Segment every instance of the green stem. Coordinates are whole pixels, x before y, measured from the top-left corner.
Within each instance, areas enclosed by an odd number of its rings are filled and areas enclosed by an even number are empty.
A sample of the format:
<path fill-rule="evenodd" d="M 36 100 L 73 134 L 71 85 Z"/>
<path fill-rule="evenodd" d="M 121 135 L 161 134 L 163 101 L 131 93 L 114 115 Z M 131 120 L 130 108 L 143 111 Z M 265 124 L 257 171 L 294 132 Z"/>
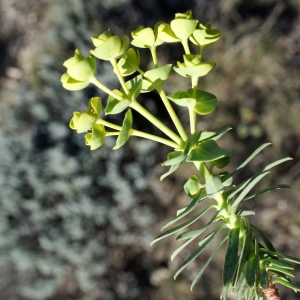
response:
<path fill-rule="evenodd" d="M 181 143 L 182 141 L 183 140 L 165 125 L 150 113 L 143 107 L 137 102 L 135 101 L 131 103 L 130 106 L 142 115 L 147 119 L 154 125 L 163 132 L 174 141 L 177 145 L 178 147 Z"/>
<path fill-rule="evenodd" d="M 128 87 L 127 87 L 123 77 L 121 73 L 117 64 L 117 62 L 116 58 L 111 59 L 110 61 L 113 66 L 115 73 L 116 73 L 120 83 L 122 87 L 126 94 L 127 95 L 131 94 L 130 93 Z"/>
<path fill-rule="evenodd" d="M 151 53 L 155 69 L 156 68 L 158 68 L 158 62 L 156 50 L 156 46 L 154 46 L 150 48 Z"/>
<path fill-rule="evenodd" d="M 178 144 L 174 142 L 157 136 L 140 131 L 132 129 L 131 130 L 131 135 L 134 136 L 140 137 L 158 142 L 164 144 L 173 148 L 178 148 Z M 122 127 L 109 122 L 99 118 L 96 122 L 96 124 L 100 124 L 109 128 L 110 128 L 120 131 L 118 132 L 107 132 L 107 135 L 116 135 L 120 134 Z"/>
<path fill-rule="evenodd" d="M 212 174 L 204 162 L 194 162 L 194 164 L 201 175 L 203 178 L 205 182 L 207 178 L 212 175 Z"/>
<path fill-rule="evenodd" d="M 197 144 L 197 118 L 196 113 L 193 107 L 189 107 L 190 126 L 191 134 L 191 142 L 192 146 Z M 197 87 L 198 83 L 198 77 L 192 77 L 193 99 L 194 98 L 196 98 Z"/>
<path fill-rule="evenodd" d="M 145 71 L 144 73 L 139 67 L 136 67 L 136 69 L 143 77 L 144 75 Z"/>
<path fill-rule="evenodd" d="M 178 148 L 178 144 L 169 140 L 159 137 L 154 135 L 139 131 L 135 130 L 132 129 L 132 131 L 131 135 L 140 137 L 155 141 L 166 145 L 173 148 L 174 149 Z"/>
<path fill-rule="evenodd" d="M 186 54 L 190 54 L 190 51 L 188 43 L 188 39 L 184 40 L 181 41 L 181 42 L 184 48 Z"/>
<path fill-rule="evenodd" d="M 186 132 L 183 127 L 182 124 L 179 119 L 170 103 L 170 102 L 165 93 L 162 87 L 163 86 L 160 86 L 156 88 L 167 110 L 173 122 L 181 137 L 184 141 L 188 140 L 188 136 L 187 136 Z"/>
<path fill-rule="evenodd" d="M 104 85 L 97 79 L 94 77 L 93 76 L 90 80 L 91 84 L 92 83 L 109 95 L 110 95 L 115 98 L 119 100 L 120 101 L 124 99 L 119 95 L 115 93 L 113 93 L 115 92 L 109 89 Z"/>
<path fill-rule="evenodd" d="M 106 132 L 106 136 L 115 136 L 120 134 L 120 132 Z"/>

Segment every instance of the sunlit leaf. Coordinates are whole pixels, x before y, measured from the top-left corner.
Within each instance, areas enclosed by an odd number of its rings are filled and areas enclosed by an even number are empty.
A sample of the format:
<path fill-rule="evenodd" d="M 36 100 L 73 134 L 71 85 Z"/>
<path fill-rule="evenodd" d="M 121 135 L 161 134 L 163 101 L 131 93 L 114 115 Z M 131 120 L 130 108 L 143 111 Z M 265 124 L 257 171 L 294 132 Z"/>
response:
<path fill-rule="evenodd" d="M 126 143 L 129 138 L 131 134 L 132 124 L 133 120 L 131 110 L 129 109 L 125 115 L 121 131 L 116 141 L 116 144 L 114 148 L 112 149 L 114 150 L 118 149 Z"/>

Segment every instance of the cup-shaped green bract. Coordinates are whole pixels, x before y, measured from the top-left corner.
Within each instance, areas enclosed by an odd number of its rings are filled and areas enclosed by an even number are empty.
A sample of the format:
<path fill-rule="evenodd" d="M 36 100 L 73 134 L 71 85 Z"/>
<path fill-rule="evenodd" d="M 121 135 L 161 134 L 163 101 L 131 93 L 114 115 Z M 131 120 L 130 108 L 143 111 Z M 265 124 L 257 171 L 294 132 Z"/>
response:
<path fill-rule="evenodd" d="M 108 38 L 112 36 L 110 29 L 107 30 L 98 36 L 95 36 L 91 37 L 93 43 L 95 47 L 98 47 L 102 45 Z"/>
<path fill-rule="evenodd" d="M 183 14 L 181 13 L 175 14 L 175 19 L 171 21 L 170 25 L 173 31 L 176 36 L 177 37 L 182 40 L 187 40 L 192 34 L 196 28 L 198 21 L 198 20 L 193 19 L 192 13 L 190 10 Z"/>
<path fill-rule="evenodd" d="M 85 88 L 89 85 L 90 82 L 88 81 L 79 81 L 72 78 L 67 74 L 69 73 L 64 73 L 61 78 L 62 85 L 65 89 L 73 91 L 81 90 Z"/>
<path fill-rule="evenodd" d="M 169 76 L 170 74 L 172 65 L 171 64 L 167 64 L 162 66 L 158 68 L 153 69 L 146 72 L 145 71 L 142 87 L 142 93 L 149 92 L 154 89 L 158 86 L 162 85 Z"/>
<path fill-rule="evenodd" d="M 97 119 L 95 115 L 90 114 L 86 112 L 75 112 L 73 113 L 73 117 L 70 121 L 69 125 L 71 129 L 76 130 L 77 133 L 81 133 L 86 132 L 92 128 L 92 127 L 95 123 Z"/>
<path fill-rule="evenodd" d="M 140 62 L 140 53 L 132 48 L 130 48 L 123 56 L 118 62 L 118 67 L 122 75 L 125 76 L 131 75 L 133 73 L 139 68 Z"/>
<path fill-rule="evenodd" d="M 88 111 L 86 112 L 74 112 L 73 117 L 70 122 L 69 124 L 70 128 L 77 131 L 77 133 L 88 132 L 86 131 L 90 130 L 100 116 L 100 115 L 102 108 L 102 102 L 100 97 L 94 97 L 89 100 L 88 107 Z"/>
<path fill-rule="evenodd" d="M 92 128 L 92 132 L 85 135 L 85 137 L 86 145 L 90 146 L 90 150 L 94 150 L 98 148 L 103 144 L 106 137 L 106 132 L 104 126 L 100 124 L 94 124 Z"/>
<path fill-rule="evenodd" d="M 192 42 L 200 47 L 204 47 L 204 48 L 212 46 L 215 43 L 220 39 L 221 35 L 221 31 L 218 29 L 212 29 L 210 24 L 205 25 L 200 24 L 199 29 L 196 29 L 190 37 L 190 39 Z"/>
<path fill-rule="evenodd" d="M 153 29 L 149 27 L 145 28 L 143 26 L 139 26 L 136 30 L 131 33 L 132 35 L 133 41 L 132 39 L 131 44 L 137 47 L 142 48 L 152 48 L 152 47 L 161 45 L 164 42 L 158 39 L 157 38 L 157 33 Z"/>
<path fill-rule="evenodd" d="M 173 67 L 175 71 L 182 76 L 187 77 L 199 77 L 204 76 L 210 72 L 214 67 L 215 66 L 215 62 L 209 62 L 203 63 L 202 60 L 201 55 L 197 55 L 187 54 L 183 56 L 184 60 L 184 63 L 178 62 L 177 61 L 177 66 Z"/>
<path fill-rule="evenodd" d="M 157 40 L 159 40 L 163 42 L 170 43 L 180 42 L 180 40 L 174 33 L 170 25 L 164 22 L 160 22 L 155 25 L 154 31 L 157 32 Z"/>
<path fill-rule="evenodd" d="M 89 85 L 90 79 L 94 76 L 96 69 L 96 65 L 95 58 L 92 56 L 85 58 L 77 48 L 73 57 L 65 61 L 63 65 L 67 68 L 67 72 L 61 76 L 61 80 L 63 87 L 69 90 L 79 90 L 84 88 Z"/>
<path fill-rule="evenodd" d="M 96 40 L 96 38 L 93 38 L 94 45 L 100 45 L 95 48 L 95 49 L 90 51 L 94 56 L 100 59 L 110 61 L 110 60 L 119 58 L 127 51 L 129 44 L 129 40 L 128 36 L 125 36 L 121 37 L 116 35 L 112 35 L 114 36 L 111 36 L 106 39 L 101 39 Z"/>

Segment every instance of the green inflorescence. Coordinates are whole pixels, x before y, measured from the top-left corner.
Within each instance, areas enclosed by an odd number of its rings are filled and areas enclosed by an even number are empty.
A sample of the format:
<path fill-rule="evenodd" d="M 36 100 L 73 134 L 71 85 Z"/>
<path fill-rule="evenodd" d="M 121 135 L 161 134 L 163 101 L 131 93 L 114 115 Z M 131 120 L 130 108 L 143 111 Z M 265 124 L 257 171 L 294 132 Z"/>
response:
<path fill-rule="evenodd" d="M 112 34 L 110 30 L 92 38 L 95 48 L 89 57 L 84 57 L 77 49 L 73 57 L 63 63 L 67 70 L 61 77 L 62 85 L 68 90 L 80 90 L 92 83 L 109 95 L 104 111 L 104 115 L 126 112 L 122 126 L 111 123 L 102 118 L 102 100 L 99 96 L 91 98 L 86 112 L 75 112 L 69 126 L 78 133 L 86 132 L 86 144 L 93 150 L 98 148 L 104 143 L 107 136 L 117 136 L 115 149 L 122 147 L 132 135 L 156 141 L 173 148 L 162 165 L 170 167 L 168 172 L 161 176 L 161 180 L 178 169 L 184 161 L 194 163 L 198 173 L 190 177 L 184 186 L 184 190 L 191 200 L 189 205 L 178 211 L 177 216 L 165 223 L 162 230 L 164 230 L 190 214 L 199 203 L 212 198 L 216 202 L 183 223 L 165 231 L 153 240 L 152 244 L 178 232 L 196 222 L 211 209 L 215 209 L 215 214 L 207 224 L 200 228 L 183 232 L 175 239 L 185 241 L 171 256 L 172 261 L 186 246 L 198 238 L 198 247 L 179 268 L 175 275 L 175 279 L 194 259 L 196 259 L 225 228 L 229 233 L 217 246 L 192 283 L 191 290 L 193 288 L 221 246 L 227 241 L 223 272 L 223 289 L 221 298 L 225 300 L 229 293 L 236 293 L 238 299 L 262 299 L 269 286 L 278 283 L 299 292 L 300 288 L 292 284 L 290 277 L 294 277 L 293 267 L 289 262 L 300 264 L 300 260 L 277 252 L 267 237 L 246 218 L 255 212 L 238 209 L 240 204 L 261 194 L 274 190 L 288 188 L 288 185 L 279 185 L 250 193 L 254 186 L 270 173 L 270 169 L 290 159 L 284 158 L 267 165 L 251 177 L 238 185 L 234 184 L 233 177 L 270 143 L 263 144 L 238 167 L 230 173 L 222 171 L 230 162 L 230 153 L 218 145 L 217 140 L 231 128 L 227 128 L 218 133 L 197 130 L 197 116 L 210 114 L 216 109 L 217 97 L 211 93 L 198 89 L 198 79 L 213 70 L 215 62 L 203 62 L 203 52 L 221 38 L 221 31 L 208 24 L 204 25 L 194 19 L 191 10 L 184 13 L 178 13 L 170 23 L 158 22 L 153 29 L 141 27 L 132 32 L 132 45 L 138 48 L 146 48 L 150 50 L 153 61 L 153 69 L 144 71 L 140 67 L 140 54 L 138 50 L 129 47 L 130 43 L 127 36 L 122 37 Z M 145 108 L 137 100 L 140 93 L 145 93 L 156 90 L 165 106 L 178 132 L 173 131 Z M 183 60 L 174 67 L 170 64 L 160 65 L 157 56 L 157 47 L 165 43 L 181 43 L 184 51 Z M 111 90 L 96 79 L 96 59 L 110 61 L 122 88 Z M 173 70 L 181 76 L 191 78 L 191 88 L 185 91 L 176 91 L 170 95 L 166 95 L 163 85 Z M 133 119 L 131 110 L 138 112 L 166 135 L 162 137 L 133 129 Z M 188 110 L 190 122 L 189 134 L 185 129 L 174 110 L 171 103 L 184 107 Z M 205 236 L 199 237 L 217 221 L 220 225 Z M 195 44 L 199 51 L 193 55 L 190 51 L 190 43 Z M 131 74 L 131 79 L 127 81 L 124 78 Z"/>

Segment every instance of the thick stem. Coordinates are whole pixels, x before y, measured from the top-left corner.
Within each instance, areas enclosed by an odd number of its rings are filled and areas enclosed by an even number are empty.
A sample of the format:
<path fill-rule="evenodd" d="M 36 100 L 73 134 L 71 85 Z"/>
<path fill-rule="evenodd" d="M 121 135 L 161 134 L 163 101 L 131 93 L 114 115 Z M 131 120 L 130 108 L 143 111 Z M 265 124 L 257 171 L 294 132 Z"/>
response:
<path fill-rule="evenodd" d="M 181 42 L 184 48 L 184 50 L 186 54 L 190 54 L 190 51 L 188 43 L 188 39 L 184 40 L 181 41 Z"/>
<path fill-rule="evenodd" d="M 181 137 L 184 141 L 188 140 L 188 137 L 179 119 L 170 103 L 170 102 L 165 93 L 162 87 L 163 86 L 160 86 L 156 88 L 168 112 L 173 122 Z"/>
<path fill-rule="evenodd" d="M 137 102 L 135 101 L 131 103 L 130 106 L 142 115 L 147 119 L 154 125 L 163 132 L 169 137 L 176 143 L 178 148 L 180 144 L 181 146 L 182 139 L 171 130 L 165 125 L 150 113 L 143 107 Z"/>
<path fill-rule="evenodd" d="M 279 294 L 278 290 L 275 285 L 275 284 L 270 283 L 267 290 L 263 290 L 264 295 L 266 298 L 266 300 L 280 300 L 282 299 Z"/>

